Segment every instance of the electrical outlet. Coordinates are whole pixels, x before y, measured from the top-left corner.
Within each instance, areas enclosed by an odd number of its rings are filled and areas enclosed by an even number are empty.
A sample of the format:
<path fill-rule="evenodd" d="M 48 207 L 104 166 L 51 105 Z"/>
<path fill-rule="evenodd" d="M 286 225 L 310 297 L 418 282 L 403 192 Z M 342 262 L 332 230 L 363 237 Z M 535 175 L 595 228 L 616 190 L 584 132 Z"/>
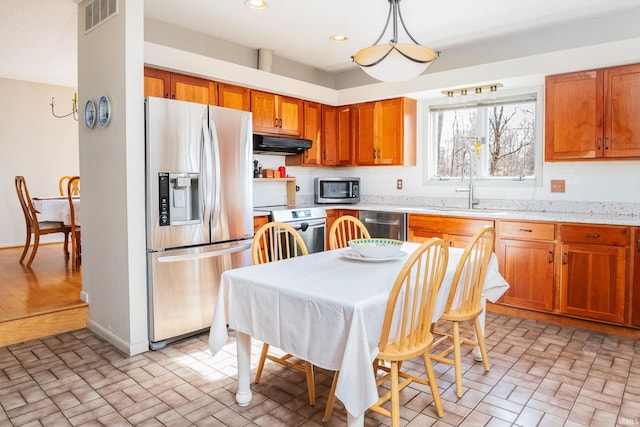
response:
<path fill-rule="evenodd" d="M 396 185 L 398 190 L 401 190 L 403 187 L 403 180 L 401 179 L 397 179 L 397 181 Z"/>
<path fill-rule="evenodd" d="M 551 192 L 554 193 L 564 193 L 565 191 L 565 180 L 551 180 Z"/>

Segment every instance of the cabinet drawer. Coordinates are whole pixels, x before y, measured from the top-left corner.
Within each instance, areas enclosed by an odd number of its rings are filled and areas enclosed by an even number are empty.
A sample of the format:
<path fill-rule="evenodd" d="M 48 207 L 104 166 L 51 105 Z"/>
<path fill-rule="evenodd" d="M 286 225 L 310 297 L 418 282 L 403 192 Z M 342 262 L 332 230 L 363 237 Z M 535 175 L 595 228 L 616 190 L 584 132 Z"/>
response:
<path fill-rule="evenodd" d="M 417 214 L 408 214 L 408 229 L 426 230 L 438 232 L 444 232 L 450 234 L 473 236 L 479 229 L 485 226 L 494 227 L 494 220 L 469 219 L 465 218 L 445 217 Z"/>
<path fill-rule="evenodd" d="M 498 221 L 496 225 L 497 232 L 500 238 L 509 238 L 533 240 L 546 240 L 550 241 L 555 240 L 555 224 L 551 223 L 514 222 L 512 221 Z"/>
<path fill-rule="evenodd" d="M 614 226 L 577 225 L 560 225 L 560 233 L 562 242 L 594 244 L 617 246 L 625 246 L 628 242 L 628 227 Z"/>

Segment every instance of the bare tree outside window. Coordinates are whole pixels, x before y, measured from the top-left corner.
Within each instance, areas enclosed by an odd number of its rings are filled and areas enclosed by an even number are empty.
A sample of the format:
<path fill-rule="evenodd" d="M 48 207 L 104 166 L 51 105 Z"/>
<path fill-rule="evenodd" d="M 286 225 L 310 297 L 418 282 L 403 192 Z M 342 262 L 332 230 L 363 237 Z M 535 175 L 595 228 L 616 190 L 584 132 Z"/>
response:
<path fill-rule="evenodd" d="M 535 176 L 535 147 L 536 101 L 529 100 L 523 101 L 499 103 L 480 106 L 440 109 L 431 110 L 432 122 L 434 126 L 434 138 L 437 145 L 436 175 L 441 178 L 454 178 L 472 175 L 485 178 L 498 177 L 522 178 Z"/>

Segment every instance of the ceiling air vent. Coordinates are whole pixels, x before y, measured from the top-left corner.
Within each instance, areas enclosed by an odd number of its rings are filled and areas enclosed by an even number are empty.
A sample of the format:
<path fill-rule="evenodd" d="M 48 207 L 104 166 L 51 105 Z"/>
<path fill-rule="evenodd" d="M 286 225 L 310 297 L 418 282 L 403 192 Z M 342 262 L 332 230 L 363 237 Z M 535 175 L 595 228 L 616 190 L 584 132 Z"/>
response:
<path fill-rule="evenodd" d="M 85 6 L 85 33 L 90 31 L 113 16 L 117 15 L 118 9 L 118 0 L 93 0 Z"/>

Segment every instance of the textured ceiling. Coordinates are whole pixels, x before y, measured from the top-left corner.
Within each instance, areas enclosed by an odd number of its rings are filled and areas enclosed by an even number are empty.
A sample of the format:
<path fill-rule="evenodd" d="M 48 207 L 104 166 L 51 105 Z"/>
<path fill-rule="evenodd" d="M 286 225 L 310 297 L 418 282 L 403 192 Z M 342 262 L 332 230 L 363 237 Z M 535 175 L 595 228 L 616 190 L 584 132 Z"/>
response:
<path fill-rule="evenodd" d="M 268 9 L 257 11 L 245 8 L 242 0 L 145 0 L 145 17 L 183 27 L 252 48 L 272 48 L 275 55 L 327 71 L 338 71 L 353 67 L 350 58 L 355 51 L 373 43 L 381 31 L 386 17 L 388 2 L 384 0 L 271 0 Z M 443 50 L 481 39 L 594 16 L 618 12 L 638 6 L 638 0 L 495 0 L 483 2 L 475 0 L 449 0 L 445 1 L 403 0 L 400 4 L 406 25 L 414 37 L 424 45 Z M 77 87 L 77 0 L 1 0 L 0 5 L 0 77 Z M 338 44 L 329 41 L 329 35 L 344 33 L 350 38 L 347 42 Z"/>

